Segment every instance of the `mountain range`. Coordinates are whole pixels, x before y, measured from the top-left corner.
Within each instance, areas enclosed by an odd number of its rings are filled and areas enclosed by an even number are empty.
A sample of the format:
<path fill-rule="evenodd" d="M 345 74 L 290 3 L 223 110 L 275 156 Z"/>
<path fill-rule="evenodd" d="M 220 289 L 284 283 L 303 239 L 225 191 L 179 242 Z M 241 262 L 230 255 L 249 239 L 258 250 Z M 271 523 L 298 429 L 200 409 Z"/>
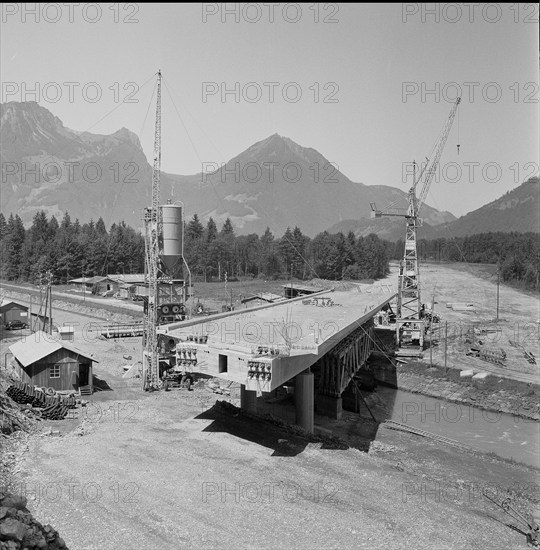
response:
<path fill-rule="evenodd" d="M 195 213 L 204 221 L 212 216 L 219 226 L 229 217 L 238 234 L 263 233 L 267 225 L 279 237 L 288 226 L 298 226 L 310 237 L 324 230 L 352 229 L 358 234 L 377 233 L 387 238 L 394 234 L 403 237 L 403 222 L 398 219 L 369 219 L 371 202 L 381 205 L 397 202 L 397 206 L 406 207 L 407 195 L 401 189 L 383 185 L 367 185 L 352 181 L 315 149 L 300 146 L 291 139 L 275 134 L 249 147 L 223 166 L 211 165 L 208 172 L 191 175 L 161 174 L 161 196 L 183 201 L 187 219 Z M 107 225 L 122 220 L 135 227 L 140 227 L 144 208 L 151 203 L 152 169 L 136 135 L 125 127 L 108 136 L 76 131 L 65 127 L 60 119 L 35 102 L 10 102 L 0 105 L 1 211 L 5 214 L 18 213 L 26 224 L 30 222 L 36 211 L 43 209 L 50 215 L 62 216 L 65 211 L 82 222 L 103 217 Z M 461 220 L 464 230 L 476 231 L 487 223 L 490 213 L 457 219 L 452 214 L 424 205 L 422 214 L 428 229 L 450 228 Z M 482 208 L 499 209 L 499 229 L 515 223 L 513 212 L 528 212 L 534 201 L 513 192 L 507 196 L 504 209 L 492 203 Z M 520 224 L 526 228 L 528 215 L 523 216 Z"/>
<path fill-rule="evenodd" d="M 419 238 L 425 238 L 429 239 L 461 237 L 475 234 L 500 231 L 509 232 L 540 232 L 540 181 L 538 177 L 532 177 L 516 188 L 506 193 L 501 197 L 453 221 L 435 225 L 424 219 L 424 223 L 418 233 Z M 357 236 L 364 236 L 370 233 L 376 233 L 382 238 L 392 241 L 404 238 L 404 224 L 402 219 L 390 217 L 372 219 L 356 219 L 344 220 L 331 226 L 328 231 L 332 233 L 353 231 Z"/>

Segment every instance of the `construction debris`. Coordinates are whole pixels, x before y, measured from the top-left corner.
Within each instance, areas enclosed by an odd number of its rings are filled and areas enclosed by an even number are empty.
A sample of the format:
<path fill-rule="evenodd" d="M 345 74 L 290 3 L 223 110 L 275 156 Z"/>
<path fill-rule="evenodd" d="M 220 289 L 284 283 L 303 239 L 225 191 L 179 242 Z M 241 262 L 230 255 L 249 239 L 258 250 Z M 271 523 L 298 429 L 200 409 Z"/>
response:
<path fill-rule="evenodd" d="M 471 347 L 469 351 L 465 354 L 468 356 L 477 357 L 484 361 L 500 365 L 501 366 L 505 366 L 504 363 L 507 357 L 505 350 L 501 348 L 497 350 L 498 349 L 487 349 L 479 347 Z"/>
<path fill-rule="evenodd" d="M 510 345 L 514 347 L 515 348 L 520 349 L 523 351 L 523 355 L 526 360 L 531 364 L 535 365 L 536 363 L 536 359 L 533 353 L 525 349 L 522 345 L 511 340 L 509 340 Z"/>

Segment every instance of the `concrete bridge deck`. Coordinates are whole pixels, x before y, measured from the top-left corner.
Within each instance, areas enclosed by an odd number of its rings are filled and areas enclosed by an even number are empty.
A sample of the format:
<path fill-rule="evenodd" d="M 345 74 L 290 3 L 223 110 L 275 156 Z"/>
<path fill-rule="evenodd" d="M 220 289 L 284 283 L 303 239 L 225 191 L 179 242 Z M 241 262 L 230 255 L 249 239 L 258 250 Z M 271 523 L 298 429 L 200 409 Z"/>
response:
<path fill-rule="evenodd" d="M 242 384 L 247 391 L 270 392 L 308 368 L 332 350 L 356 330 L 372 318 L 389 302 L 395 297 L 395 289 L 390 285 L 357 285 L 351 290 L 327 290 L 281 302 L 184 321 L 166 326 L 159 331 L 163 338 L 169 337 L 176 348 L 177 366 L 189 372 L 199 372 Z"/>

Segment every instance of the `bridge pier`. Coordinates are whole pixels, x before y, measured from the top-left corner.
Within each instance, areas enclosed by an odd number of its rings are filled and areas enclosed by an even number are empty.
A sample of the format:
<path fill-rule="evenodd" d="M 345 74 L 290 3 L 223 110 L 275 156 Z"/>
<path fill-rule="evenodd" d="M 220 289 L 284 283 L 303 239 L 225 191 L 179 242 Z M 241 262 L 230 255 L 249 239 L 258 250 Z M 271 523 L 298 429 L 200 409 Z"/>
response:
<path fill-rule="evenodd" d="M 322 415 L 327 416 L 333 419 L 341 419 L 343 411 L 342 404 L 342 397 L 336 397 L 320 394 L 317 398 L 317 412 Z"/>
<path fill-rule="evenodd" d="M 295 396 L 296 418 L 296 424 L 301 427 L 309 433 L 314 433 L 314 374 L 308 370 L 296 376 Z"/>
<path fill-rule="evenodd" d="M 240 400 L 240 404 L 241 408 L 251 413 L 257 413 L 257 395 L 255 390 L 246 390 L 245 385 L 241 384 Z"/>

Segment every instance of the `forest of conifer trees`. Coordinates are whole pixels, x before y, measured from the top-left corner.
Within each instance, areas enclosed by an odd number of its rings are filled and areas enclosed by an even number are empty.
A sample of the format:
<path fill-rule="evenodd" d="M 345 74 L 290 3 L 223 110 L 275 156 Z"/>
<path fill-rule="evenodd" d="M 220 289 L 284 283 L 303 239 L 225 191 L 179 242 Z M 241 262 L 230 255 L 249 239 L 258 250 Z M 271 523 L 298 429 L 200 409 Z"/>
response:
<path fill-rule="evenodd" d="M 226 272 L 229 279 L 240 276 L 309 279 L 316 277 L 328 279 L 374 279 L 384 277 L 388 271 L 388 252 L 393 246 L 374 235 L 356 238 L 352 232 L 347 235 L 322 232 L 312 239 L 304 235 L 299 227 L 287 228 L 283 235 L 277 237 L 267 228 L 264 234 L 236 235 L 231 221 L 227 218 L 220 230 L 211 217 L 204 226 L 196 213 L 185 226 L 184 254 L 192 273 L 200 280 L 220 280 Z M 26 230 L 19 215 L 10 214 L 8 220 L 0 213 L 0 249 L 2 260 L 0 276 L 5 279 L 35 282 L 41 273 L 52 271 L 56 283 L 63 283 L 77 277 L 123 273 L 141 273 L 144 269 L 144 237 L 123 222 L 113 224 L 108 231 L 102 219 L 81 224 L 66 213 L 60 222 L 41 211 L 35 214 L 31 226 Z"/>
<path fill-rule="evenodd" d="M 388 274 L 388 260 L 399 260 L 403 257 L 404 241 L 393 243 L 382 240 L 374 234 L 357 238 L 353 232 L 332 234 L 325 231 L 311 238 L 303 234 L 299 227 L 287 228 L 283 235 L 275 236 L 269 228 L 262 234 L 237 235 L 229 218 L 219 230 L 212 217 L 204 225 L 195 213 L 185 225 L 184 254 L 193 275 L 200 281 L 222 280 L 226 272 L 229 279 L 240 277 L 291 278 L 306 279 L 319 278 L 335 280 L 379 279 Z M 26 229 L 19 215 L 11 214 L 7 220 L 0 213 L 0 251 L 1 257 L 0 278 L 36 282 L 40 275 L 51 270 L 55 283 L 64 283 L 73 278 L 96 275 L 142 273 L 144 269 L 144 239 L 141 233 L 122 222 L 112 224 L 108 231 L 102 219 L 81 224 L 66 213 L 60 221 L 40 210 L 34 216 L 31 226 Z M 419 260 L 430 261 L 499 264 L 503 281 L 522 288 L 540 290 L 540 242 L 536 233 L 504 233 L 500 232 L 450 239 L 418 240 Z"/>

